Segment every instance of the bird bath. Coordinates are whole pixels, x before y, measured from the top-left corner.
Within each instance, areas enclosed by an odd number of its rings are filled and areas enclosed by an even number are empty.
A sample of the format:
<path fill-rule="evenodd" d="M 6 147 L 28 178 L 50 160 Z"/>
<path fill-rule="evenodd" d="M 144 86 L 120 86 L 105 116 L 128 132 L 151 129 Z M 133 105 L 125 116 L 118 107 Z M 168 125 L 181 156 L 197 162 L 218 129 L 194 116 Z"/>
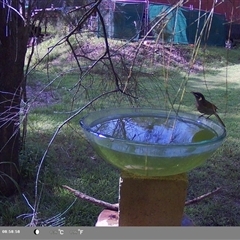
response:
<path fill-rule="evenodd" d="M 121 174 L 119 192 L 119 226 L 152 226 L 181 225 L 188 181 L 186 173 L 205 162 L 208 157 L 216 150 L 220 147 L 226 135 L 225 128 L 219 124 L 209 119 L 191 114 L 164 110 L 144 108 L 120 108 L 116 109 L 106 109 L 91 113 L 80 121 L 80 123 L 85 135 L 95 150 L 101 157 L 114 166 L 121 170 Z"/>

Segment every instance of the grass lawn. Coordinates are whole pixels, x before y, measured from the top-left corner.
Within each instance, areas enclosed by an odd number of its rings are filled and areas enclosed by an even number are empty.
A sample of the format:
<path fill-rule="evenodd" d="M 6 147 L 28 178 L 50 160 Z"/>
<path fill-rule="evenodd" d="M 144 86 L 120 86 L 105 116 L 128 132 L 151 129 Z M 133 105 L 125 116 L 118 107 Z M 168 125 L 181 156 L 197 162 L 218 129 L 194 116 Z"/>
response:
<path fill-rule="evenodd" d="M 239 49 L 227 50 L 223 48 L 207 47 L 200 48 L 194 65 L 190 65 L 194 49 L 190 46 L 173 46 L 162 48 L 154 46 L 142 46 L 137 56 L 133 55 L 137 50 L 137 44 L 110 40 L 112 61 L 116 72 L 120 77 L 119 82 L 120 89 L 126 87 L 128 95 L 117 92 L 102 97 L 94 102 L 65 124 L 62 123 L 87 104 L 91 100 L 104 92 L 114 90 L 116 86 L 115 76 L 111 70 L 109 61 L 104 58 L 96 64 L 94 60 L 104 52 L 104 42 L 100 39 L 81 36 L 73 45 L 81 68 L 79 68 L 69 47 L 66 43 L 58 47 L 29 73 L 27 90 L 29 99 L 28 105 L 28 127 L 25 147 L 22 151 L 20 157 L 22 180 L 20 185 L 22 192 L 8 199 L 0 197 L 0 225 L 7 226 L 17 225 L 22 226 L 29 224 L 31 217 L 31 209 L 26 200 L 33 206 L 36 199 L 35 194 L 36 177 L 40 162 L 47 153 L 39 173 L 38 186 L 38 225 L 64 224 L 66 226 L 94 226 L 98 215 L 102 209 L 89 203 L 78 200 L 60 186 L 66 185 L 99 199 L 115 204 L 118 200 L 118 191 L 119 171 L 108 164 L 96 155 L 84 137 L 79 125 L 79 120 L 90 111 L 111 107 L 128 106 L 144 106 L 168 109 L 173 108 L 198 114 L 195 108 L 195 100 L 190 91 L 201 91 L 207 99 L 217 105 L 220 116 L 226 125 L 227 137 L 222 147 L 216 152 L 201 166 L 188 173 L 189 177 L 189 184 L 187 201 L 220 187 L 220 192 L 195 204 L 186 207 L 185 212 L 198 226 L 240 226 L 240 175 L 238 170 L 240 166 L 239 155 L 240 143 L 239 136 L 240 128 L 238 123 L 240 115 Z M 50 39 L 37 47 L 32 64 L 36 64 L 47 51 L 48 47 L 55 44 L 54 39 Z M 47 148 L 59 126 L 61 126 L 49 148 Z M 133 61 L 132 75 L 128 78 Z M 48 224 L 45 220 L 55 217 Z"/>
<path fill-rule="evenodd" d="M 222 226 L 226 225 L 231 226 L 239 226 L 240 222 L 239 187 L 240 182 L 239 167 L 239 123 L 239 95 L 238 64 L 231 66 L 217 69 L 216 74 L 207 74 L 206 79 L 212 83 L 208 85 L 208 89 L 211 94 L 211 98 L 205 86 L 199 86 L 199 84 L 193 83 L 190 85 L 193 89 L 197 89 L 202 92 L 206 92 L 206 96 L 218 106 L 221 117 L 226 125 L 227 133 L 227 137 L 222 147 L 202 166 L 194 170 L 189 173 L 189 185 L 188 198 L 190 199 L 219 187 L 223 188 L 220 192 L 212 197 L 201 202 L 196 205 L 186 207 L 186 211 L 198 225 L 211 226 Z"/>

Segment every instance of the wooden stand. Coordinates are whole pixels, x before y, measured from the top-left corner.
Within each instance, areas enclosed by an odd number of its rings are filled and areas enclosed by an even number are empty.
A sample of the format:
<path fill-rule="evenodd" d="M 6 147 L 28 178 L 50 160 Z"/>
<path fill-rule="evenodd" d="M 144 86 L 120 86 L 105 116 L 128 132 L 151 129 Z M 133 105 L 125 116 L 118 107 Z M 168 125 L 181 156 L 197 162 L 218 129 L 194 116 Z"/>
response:
<path fill-rule="evenodd" d="M 185 174 L 163 177 L 155 177 L 149 178 L 136 176 L 125 172 L 121 173 L 119 188 L 119 212 L 104 210 L 99 216 L 97 226 L 105 225 L 112 226 L 181 226 L 184 218 L 184 209 L 188 183 L 187 175 Z"/>

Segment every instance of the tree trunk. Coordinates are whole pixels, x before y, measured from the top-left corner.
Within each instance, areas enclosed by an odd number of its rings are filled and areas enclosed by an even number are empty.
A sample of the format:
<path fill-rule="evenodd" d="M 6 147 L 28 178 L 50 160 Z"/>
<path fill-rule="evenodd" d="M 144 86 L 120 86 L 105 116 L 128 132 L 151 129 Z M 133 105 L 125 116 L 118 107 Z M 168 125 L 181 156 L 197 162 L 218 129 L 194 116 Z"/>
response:
<path fill-rule="evenodd" d="M 8 196 L 14 193 L 18 187 L 20 177 L 19 172 L 19 158 L 20 124 L 20 117 L 19 117 L 21 98 L 21 89 L 24 73 L 24 62 L 27 46 L 28 35 L 23 20 L 13 9 L 9 8 L 4 0 L 0 5 L 0 195 Z M 19 0 L 12 0 L 11 8 L 12 7 L 19 11 Z"/>

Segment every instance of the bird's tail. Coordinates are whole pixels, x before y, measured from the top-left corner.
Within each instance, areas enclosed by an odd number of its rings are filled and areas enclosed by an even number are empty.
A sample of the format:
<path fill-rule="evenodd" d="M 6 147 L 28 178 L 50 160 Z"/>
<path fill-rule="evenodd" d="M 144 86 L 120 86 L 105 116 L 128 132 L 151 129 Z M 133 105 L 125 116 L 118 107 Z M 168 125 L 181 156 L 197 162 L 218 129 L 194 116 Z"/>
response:
<path fill-rule="evenodd" d="M 217 113 L 213 114 L 215 115 L 221 124 L 225 127 L 227 127 L 225 125 Z"/>

